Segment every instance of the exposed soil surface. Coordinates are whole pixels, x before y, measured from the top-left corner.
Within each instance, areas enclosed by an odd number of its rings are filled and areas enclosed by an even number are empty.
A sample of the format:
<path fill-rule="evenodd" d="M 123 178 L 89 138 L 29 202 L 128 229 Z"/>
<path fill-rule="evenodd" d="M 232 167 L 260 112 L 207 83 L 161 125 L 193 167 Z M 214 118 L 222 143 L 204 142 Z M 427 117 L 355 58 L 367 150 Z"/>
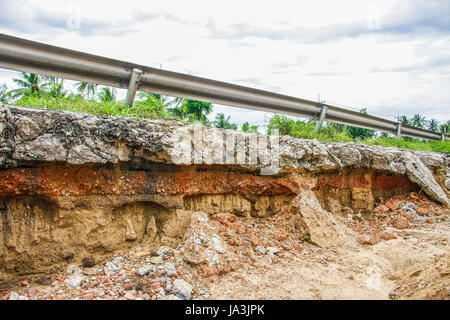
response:
<path fill-rule="evenodd" d="M 411 193 L 409 197 L 395 196 L 366 216 L 350 213 L 346 216 L 335 216 L 335 222 L 339 228 L 345 229 L 345 239 L 342 246 L 320 247 L 314 244 L 309 236 L 297 237 L 300 233 L 295 231 L 305 227 L 289 205 L 281 213 L 268 218 L 239 217 L 229 213 L 221 213 L 210 216 L 204 213 L 193 213 L 184 241 L 174 249 L 161 247 L 157 254 L 147 254 L 136 249 L 121 256 L 98 262 L 93 259 L 84 259 L 83 265 L 72 265 L 51 274 L 24 276 L 6 281 L 0 292 L 2 299 L 232 299 L 449 299 L 450 265 L 449 244 L 450 224 L 447 219 L 449 212 L 422 195 Z"/>

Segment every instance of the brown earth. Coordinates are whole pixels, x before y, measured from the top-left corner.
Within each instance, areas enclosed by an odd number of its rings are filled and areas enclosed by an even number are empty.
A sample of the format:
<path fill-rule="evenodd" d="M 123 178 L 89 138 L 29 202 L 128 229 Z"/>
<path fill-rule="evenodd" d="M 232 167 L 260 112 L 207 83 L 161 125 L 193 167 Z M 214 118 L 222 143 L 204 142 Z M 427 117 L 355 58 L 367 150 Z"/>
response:
<path fill-rule="evenodd" d="M 1 210 L 0 228 L 5 246 L 0 251 L 0 266 L 5 272 L 21 274 L 48 270 L 62 263 L 79 262 L 86 256 L 94 256 L 99 259 L 118 250 L 141 246 L 154 253 L 161 245 L 178 245 L 185 234 L 192 212 L 202 211 L 209 214 L 230 213 L 247 217 L 270 217 L 280 212 L 303 190 L 312 190 L 312 195 L 318 199 L 316 206 L 337 214 L 356 213 L 369 213 L 375 205 L 396 194 L 417 190 L 417 186 L 404 177 L 373 170 L 344 170 L 338 173 L 306 174 L 286 174 L 280 177 L 254 175 L 248 172 L 232 171 L 219 167 L 212 167 L 207 170 L 203 167 L 182 167 L 156 164 L 143 170 L 133 170 L 119 166 L 82 166 L 58 165 L 49 167 L 15 168 L 0 171 L 0 188 Z"/>

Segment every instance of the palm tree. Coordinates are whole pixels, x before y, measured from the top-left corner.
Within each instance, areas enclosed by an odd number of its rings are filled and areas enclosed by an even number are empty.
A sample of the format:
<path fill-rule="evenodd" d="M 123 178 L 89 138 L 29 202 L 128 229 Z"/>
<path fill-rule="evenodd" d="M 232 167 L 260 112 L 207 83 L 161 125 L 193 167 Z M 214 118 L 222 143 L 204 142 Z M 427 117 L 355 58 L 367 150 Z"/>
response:
<path fill-rule="evenodd" d="M 437 120 L 433 119 L 431 119 L 428 124 L 428 129 L 435 132 L 439 132 L 439 122 Z"/>
<path fill-rule="evenodd" d="M 230 117 L 229 115 L 226 119 L 225 116 L 223 113 L 218 113 L 216 116 L 215 121 L 213 121 L 213 126 L 217 128 L 232 129 L 237 129 L 237 125 L 235 124 L 230 123 Z"/>
<path fill-rule="evenodd" d="M 408 117 L 404 115 L 400 117 L 399 120 L 401 124 L 406 125 L 411 125 L 411 121 L 407 118 Z"/>
<path fill-rule="evenodd" d="M 172 116 L 179 119 L 184 120 L 186 119 L 188 115 L 184 112 L 184 110 L 183 106 L 177 106 L 173 108 L 168 108 L 168 110 L 171 116 Z"/>
<path fill-rule="evenodd" d="M 83 94 L 83 96 L 86 92 L 86 96 L 89 101 L 91 97 L 94 97 L 96 92 L 97 88 L 98 85 L 94 83 L 83 81 L 79 81 L 81 82 L 76 83 L 77 91 Z"/>
<path fill-rule="evenodd" d="M 108 87 L 103 87 L 99 93 L 98 96 L 101 102 L 111 102 L 116 100 L 116 90 Z"/>
<path fill-rule="evenodd" d="M 47 93 L 50 96 L 54 98 L 63 98 L 67 95 L 67 91 L 65 90 L 64 89 L 63 82 L 64 80 L 63 79 L 51 78 L 50 79 L 51 82 L 50 87 Z"/>
<path fill-rule="evenodd" d="M 250 126 L 248 122 L 245 122 L 242 126 L 242 131 L 248 133 L 246 132 L 251 133 L 257 133 L 258 131 L 258 125 L 256 125 Z"/>
<path fill-rule="evenodd" d="M 152 94 L 151 94 L 144 92 L 140 92 L 142 93 L 138 93 L 138 97 L 143 100 L 138 100 L 135 102 L 135 106 L 142 106 L 149 111 L 153 112 L 158 118 L 165 118 L 169 116 L 168 110 L 167 109 L 165 105 L 160 102 L 162 101 L 158 99 Z"/>
<path fill-rule="evenodd" d="M 271 135 L 274 129 L 278 129 L 279 136 L 280 135 L 289 135 L 293 132 L 295 124 L 295 121 L 285 116 L 276 115 L 270 119 L 268 127 L 267 134 Z"/>
<path fill-rule="evenodd" d="M 450 120 L 448 121 L 440 126 L 440 132 L 445 134 L 445 135 L 449 133 L 450 131 Z"/>
<path fill-rule="evenodd" d="M 193 100 L 185 99 L 183 102 L 183 109 L 184 113 L 194 116 L 192 120 L 196 121 L 207 122 L 207 120 L 206 115 L 207 115 L 212 112 L 212 104 L 210 103 Z"/>
<path fill-rule="evenodd" d="M 9 101 L 9 93 L 7 92 L 7 88 L 5 84 L 1 84 L 3 85 L 0 85 L 0 103 L 5 103 L 6 105 Z"/>
<path fill-rule="evenodd" d="M 411 120 L 411 124 L 416 127 L 420 128 L 424 128 L 426 121 L 426 120 L 425 116 L 421 116 L 420 114 L 415 114 Z"/>
<path fill-rule="evenodd" d="M 45 77 L 40 77 L 39 75 L 32 73 L 27 73 L 21 72 L 22 79 L 12 79 L 20 88 L 12 90 L 9 92 L 12 97 L 15 98 L 33 95 L 34 94 L 39 94 L 41 91 L 46 89 L 50 84 L 50 82 L 42 82 L 42 79 L 49 79 Z"/>

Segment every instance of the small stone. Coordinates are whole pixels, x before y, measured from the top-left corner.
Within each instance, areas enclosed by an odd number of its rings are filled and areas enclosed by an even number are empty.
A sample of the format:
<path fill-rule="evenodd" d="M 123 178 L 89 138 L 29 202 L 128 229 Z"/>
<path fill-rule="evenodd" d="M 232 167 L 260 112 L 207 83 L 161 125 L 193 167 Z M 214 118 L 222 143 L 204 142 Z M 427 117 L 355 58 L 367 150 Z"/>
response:
<path fill-rule="evenodd" d="M 278 248 L 274 247 L 268 247 L 267 250 L 268 255 L 272 258 L 276 257 L 275 256 L 275 254 L 279 253 L 280 251 Z"/>
<path fill-rule="evenodd" d="M 27 291 L 27 293 L 28 297 L 32 297 L 36 295 L 37 291 L 38 291 L 37 288 L 29 288 Z"/>
<path fill-rule="evenodd" d="M 49 278 L 40 278 L 35 281 L 35 282 L 41 285 L 45 285 L 48 286 L 52 284 L 52 280 Z"/>
<path fill-rule="evenodd" d="M 142 295 L 142 298 L 145 300 L 150 300 L 151 298 L 152 297 L 148 294 L 146 293 Z"/>
<path fill-rule="evenodd" d="M 130 290 L 128 291 L 127 291 L 124 297 L 125 299 L 130 300 L 135 300 L 137 296 L 137 294 L 135 290 Z"/>
<path fill-rule="evenodd" d="M 15 292 L 11 292 L 10 295 L 9 301 L 10 300 L 28 300 L 28 298 L 24 296 L 20 295 L 19 294 Z"/>
<path fill-rule="evenodd" d="M 20 285 L 23 286 L 29 286 L 29 282 L 25 280 L 26 281 L 21 282 Z"/>
<path fill-rule="evenodd" d="M 378 214 L 385 214 L 389 212 L 390 210 L 391 209 L 387 206 L 382 204 L 375 208 L 375 212 Z"/>
<path fill-rule="evenodd" d="M 136 275 L 141 276 L 147 275 L 147 274 L 151 272 L 153 267 L 150 265 L 145 266 L 140 268 L 135 271 Z"/>
<path fill-rule="evenodd" d="M 89 276 L 99 274 L 102 270 L 98 268 L 86 268 L 82 270 L 82 272 L 84 275 L 88 275 Z"/>
<path fill-rule="evenodd" d="M 407 229 L 409 227 L 409 223 L 407 218 L 403 216 L 398 216 L 392 223 L 392 225 L 397 229 Z"/>
<path fill-rule="evenodd" d="M 408 202 L 402 205 L 402 210 L 409 214 L 416 214 L 416 206 L 415 204 L 411 202 Z"/>
<path fill-rule="evenodd" d="M 380 242 L 381 241 L 381 237 L 380 235 L 375 233 L 376 234 L 366 235 L 362 235 L 357 238 L 357 242 L 361 244 L 362 245 L 374 245 Z"/>
<path fill-rule="evenodd" d="M 90 294 L 87 294 L 83 296 L 83 300 L 92 300 L 94 299 L 94 295 L 92 293 L 88 293 Z"/>
<path fill-rule="evenodd" d="M 117 257 L 115 257 L 111 262 L 116 266 L 119 268 L 121 267 L 125 259 L 121 256 Z"/>
<path fill-rule="evenodd" d="M 151 283 L 150 286 L 152 289 L 157 289 L 161 288 L 161 285 L 159 281 L 158 281 Z"/>
<path fill-rule="evenodd" d="M 87 268 L 91 268 L 91 267 L 95 266 L 96 262 L 94 257 L 87 257 L 85 258 L 84 258 L 82 262 L 83 262 L 83 267 Z"/>
<path fill-rule="evenodd" d="M 417 210 L 417 214 L 420 215 L 424 215 L 426 216 L 430 214 L 430 208 L 428 207 L 419 207 Z"/>
<path fill-rule="evenodd" d="M 159 256 L 164 257 L 168 257 L 172 255 L 174 250 L 166 246 L 162 246 L 158 249 L 157 254 Z"/>
<path fill-rule="evenodd" d="M 259 245 L 255 248 L 260 254 L 264 255 L 266 252 L 266 250 L 263 246 Z"/>
<path fill-rule="evenodd" d="M 152 257 L 150 258 L 150 262 L 153 264 L 163 264 L 164 262 L 162 258 L 163 257 L 157 256 Z"/>
<path fill-rule="evenodd" d="M 104 267 L 104 272 L 106 275 L 110 275 L 116 273 L 118 271 L 118 267 L 113 263 L 111 262 L 107 262 Z"/>
<path fill-rule="evenodd" d="M 167 276 L 169 276 L 169 277 L 177 275 L 177 271 L 174 265 L 174 264 L 168 262 L 168 263 L 165 264 L 163 269 Z"/>
<path fill-rule="evenodd" d="M 67 269 L 66 273 L 69 274 L 79 274 L 81 273 L 81 269 L 78 266 L 74 265 L 69 265 L 67 268 Z"/>
<path fill-rule="evenodd" d="M 380 234 L 381 239 L 384 240 L 388 240 L 397 239 L 397 238 L 394 234 L 386 232 L 384 232 Z"/>
<path fill-rule="evenodd" d="M 124 290 L 131 290 L 133 286 L 132 285 L 131 283 L 126 283 L 124 286 Z"/>
<path fill-rule="evenodd" d="M 192 296 L 192 291 L 193 287 L 183 279 L 176 279 L 173 283 L 172 290 L 174 293 L 178 293 L 183 295 L 186 299 L 190 299 Z"/>
<path fill-rule="evenodd" d="M 72 289 L 79 288 L 85 280 L 85 279 L 83 276 L 79 275 L 73 275 L 66 280 L 66 283 L 67 287 Z"/>

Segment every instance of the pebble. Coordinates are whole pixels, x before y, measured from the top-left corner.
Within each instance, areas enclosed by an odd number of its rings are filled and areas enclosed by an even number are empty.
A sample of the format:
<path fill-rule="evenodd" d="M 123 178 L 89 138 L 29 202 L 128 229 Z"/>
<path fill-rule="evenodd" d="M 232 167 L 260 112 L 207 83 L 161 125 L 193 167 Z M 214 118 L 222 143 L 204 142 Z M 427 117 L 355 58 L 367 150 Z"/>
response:
<path fill-rule="evenodd" d="M 72 289 L 79 288 L 85 280 L 85 279 L 83 276 L 79 275 L 73 275 L 66 280 L 66 283 L 67 287 Z"/>
<path fill-rule="evenodd" d="M 41 285 L 45 285 L 47 286 L 52 284 L 52 280 L 49 278 L 40 278 L 35 281 L 35 282 Z"/>
<path fill-rule="evenodd" d="M 162 258 L 163 257 L 157 256 L 152 257 L 150 258 L 150 262 L 153 264 L 163 264 L 164 262 Z"/>
<path fill-rule="evenodd" d="M 262 246 L 260 245 L 255 248 L 257 252 L 258 251 L 260 254 L 264 255 L 266 253 L 266 249 Z"/>
<path fill-rule="evenodd" d="M 37 292 L 38 291 L 37 288 L 29 288 L 27 292 L 28 297 L 33 297 Z"/>
<path fill-rule="evenodd" d="M 173 249 L 170 248 L 166 246 L 162 246 L 158 249 L 157 254 L 158 256 L 165 257 L 171 256 L 173 253 Z"/>
<path fill-rule="evenodd" d="M 177 271 L 174 265 L 174 264 L 168 262 L 164 265 L 163 270 L 167 276 L 172 277 L 170 276 L 175 276 L 177 275 Z"/>
<path fill-rule="evenodd" d="M 135 300 L 137 296 L 137 294 L 135 290 L 130 290 L 125 294 L 124 298 L 128 300 Z"/>
<path fill-rule="evenodd" d="M 149 294 L 146 293 L 142 296 L 144 300 L 150 300 L 151 298 Z"/>
<path fill-rule="evenodd" d="M 81 273 L 81 269 L 78 266 L 74 265 L 69 265 L 67 268 L 67 269 L 66 273 L 69 274 L 77 274 Z"/>
<path fill-rule="evenodd" d="M 118 267 L 113 263 L 111 262 L 107 262 L 104 267 L 104 272 L 106 275 L 110 275 L 117 272 L 118 271 Z"/>
<path fill-rule="evenodd" d="M 186 299 L 191 299 L 192 295 L 192 291 L 193 287 L 183 279 L 176 279 L 173 283 L 172 290 L 174 293 L 178 293 L 183 295 Z"/>
<path fill-rule="evenodd" d="M 29 282 L 25 280 L 26 281 L 21 282 L 20 285 L 23 286 L 29 286 Z"/>
<path fill-rule="evenodd" d="M 94 295 L 90 293 L 91 294 L 87 294 L 83 296 L 83 300 L 92 300 L 94 299 Z"/>
<path fill-rule="evenodd" d="M 115 257 L 112 261 L 113 264 L 119 268 L 121 267 L 124 262 L 125 259 L 121 256 L 117 257 Z"/>
<path fill-rule="evenodd" d="M 88 268 L 93 267 L 96 263 L 95 258 L 91 257 L 87 257 L 83 259 L 83 267 L 87 267 Z"/>
<path fill-rule="evenodd" d="M 268 255 L 272 258 L 276 257 L 274 255 L 280 252 L 280 250 L 278 248 L 274 247 L 268 247 L 267 250 Z"/>
<path fill-rule="evenodd" d="M 141 276 L 147 275 L 147 274 L 151 272 L 153 268 L 152 265 L 148 265 L 143 267 L 142 267 L 138 269 L 135 271 L 136 275 Z"/>
<path fill-rule="evenodd" d="M 82 270 L 82 273 L 85 275 L 92 276 L 90 275 L 95 275 L 99 274 L 102 270 L 98 268 L 86 268 Z"/>
<path fill-rule="evenodd" d="M 10 300 L 28 300 L 28 298 L 24 296 L 20 295 L 19 294 L 15 292 L 11 292 L 10 295 L 9 301 Z"/>

